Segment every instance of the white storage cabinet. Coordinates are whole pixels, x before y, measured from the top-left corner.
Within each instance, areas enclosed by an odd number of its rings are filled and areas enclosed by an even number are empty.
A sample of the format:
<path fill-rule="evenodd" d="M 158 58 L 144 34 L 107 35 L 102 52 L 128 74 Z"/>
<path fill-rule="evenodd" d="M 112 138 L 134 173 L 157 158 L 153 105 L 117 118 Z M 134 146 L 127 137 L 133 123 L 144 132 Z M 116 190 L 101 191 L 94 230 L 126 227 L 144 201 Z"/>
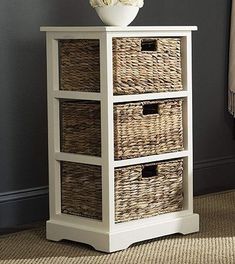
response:
<path fill-rule="evenodd" d="M 193 157 L 192 134 L 192 45 L 191 34 L 197 27 L 186 27 L 127 27 L 123 28 L 115 27 L 42 27 L 41 31 L 46 31 L 47 50 L 48 106 L 49 163 L 49 186 L 50 208 L 50 218 L 47 222 L 47 239 L 55 241 L 66 239 L 89 244 L 99 251 L 112 252 L 124 249 L 136 242 L 176 233 L 187 234 L 199 231 L 199 216 L 193 213 Z M 181 38 L 182 74 L 183 89 L 179 91 L 142 93 L 143 94 L 113 95 L 113 63 L 112 44 L 114 38 L 168 38 L 177 37 Z M 143 102 L 152 100 L 175 99 L 183 99 L 183 150 L 154 155 L 115 160 L 114 155 L 114 104 L 130 102 Z M 115 220 L 115 169 L 133 165 L 153 163 L 168 161 L 183 158 L 183 210 L 127 221 L 119 222 Z M 96 156 L 72 153 L 61 151 L 61 108 L 60 103 L 64 100 L 82 100 L 99 102 L 100 106 L 101 132 L 101 156 Z M 68 162 L 99 166 L 101 170 L 101 184 L 102 188 L 101 217 L 96 219 L 62 212 L 61 167 L 62 162 Z M 79 40 L 99 40 L 100 76 L 100 92 L 69 91 L 60 89 L 60 73 L 59 40 Z"/>

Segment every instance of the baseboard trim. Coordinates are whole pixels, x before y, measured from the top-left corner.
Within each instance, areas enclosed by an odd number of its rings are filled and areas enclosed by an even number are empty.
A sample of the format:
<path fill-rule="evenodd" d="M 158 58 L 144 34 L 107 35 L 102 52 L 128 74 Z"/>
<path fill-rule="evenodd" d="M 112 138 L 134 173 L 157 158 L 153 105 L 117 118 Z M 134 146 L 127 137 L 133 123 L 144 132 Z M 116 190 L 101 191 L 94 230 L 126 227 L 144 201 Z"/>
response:
<path fill-rule="evenodd" d="M 31 188 L 21 190 L 13 191 L 8 192 L 0 193 L 0 203 L 11 202 L 19 200 L 33 198 L 48 195 L 48 186 L 43 186 L 39 187 Z"/>
<path fill-rule="evenodd" d="M 221 192 L 235 188 L 235 156 L 227 156 L 221 157 L 205 160 L 199 161 L 194 163 L 194 195 L 199 195 L 217 192 Z"/>
<path fill-rule="evenodd" d="M 42 187 L 31 188 L 15 191 L 0 193 L 0 231 L 4 233 L 4 230 L 6 230 L 25 225 L 30 224 L 34 222 L 45 221 L 48 219 L 48 210 L 49 212 L 48 203 L 48 186 L 40 186 Z"/>
<path fill-rule="evenodd" d="M 197 170 L 205 168 L 221 166 L 222 165 L 235 163 L 235 156 L 223 156 L 225 157 L 221 157 L 210 159 L 194 162 L 194 170 Z"/>

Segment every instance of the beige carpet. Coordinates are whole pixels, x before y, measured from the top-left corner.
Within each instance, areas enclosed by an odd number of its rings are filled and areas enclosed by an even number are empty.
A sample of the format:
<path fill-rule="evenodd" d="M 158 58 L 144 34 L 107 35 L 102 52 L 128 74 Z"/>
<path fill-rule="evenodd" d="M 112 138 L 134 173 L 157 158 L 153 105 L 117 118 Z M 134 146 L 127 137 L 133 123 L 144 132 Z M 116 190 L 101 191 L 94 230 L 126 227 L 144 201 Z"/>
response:
<path fill-rule="evenodd" d="M 104 263 L 115 264 L 127 264 L 131 263 L 136 264 L 145 264 L 149 263 L 160 264 L 173 264 L 177 263 L 182 264 L 224 264 L 228 263 L 235 264 L 235 191 L 224 193 L 220 193 L 196 198 L 194 202 L 195 206 L 195 212 L 199 212 L 201 219 L 201 228 L 200 233 L 185 236 L 179 235 L 175 235 L 136 244 L 123 251 L 111 254 L 107 254 L 95 251 L 90 247 L 82 244 L 65 241 L 57 243 L 45 240 L 45 230 L 44 226 L 38 226 L 32 229 L 7 235 L 0 236 L 0 263 L 61 263 L 106 264 Z"/>

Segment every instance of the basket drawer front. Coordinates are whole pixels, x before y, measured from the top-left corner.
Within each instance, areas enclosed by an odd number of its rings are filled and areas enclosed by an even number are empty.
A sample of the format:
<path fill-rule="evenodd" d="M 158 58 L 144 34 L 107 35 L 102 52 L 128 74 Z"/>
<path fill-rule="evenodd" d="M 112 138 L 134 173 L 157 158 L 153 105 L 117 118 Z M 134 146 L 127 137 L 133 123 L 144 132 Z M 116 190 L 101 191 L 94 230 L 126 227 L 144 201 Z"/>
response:
<path fill-rule="evenodd" d="M 183 150 L 183 136 L 182 113 L 182 99 L 172 99 L 170 100 L 157 100 L 132 103 L 118 104 L 114 105 L 114 156 L 116 160 L 166 153 Z M 63 152 L 96 156 L 101 156 L 101 130 L 100 103 L 89 101 L 65 100 L 60 103 L 61 127 L 61 151 Z"/>
<path fill-rule="evenodd" d="M 183 209 L 183 187 L 182 183 L 183 173 L 183 159 L 178 159 L 169 161 L 150 164 L 130 166 L 116 169 L 115 172 L 115 222 L 117 223 L 149 217 L 171 212 L 179 211 Z"/>
<path fill-rule="evenodd" d="M 118 104 L 114 106 L 114 127 L 115 159 L 117 160 L 165 153 L 170 152 L 183 150 L 183 135 L 182 112 L 182 99 L 172 99 L 170 100 L 157 100 L 133 103 Z"/>
<path fill-rule="evenodd" d="M 100 61 L 99 40 L 87 40 L 79 39 L 77 40 L 59 40 L 59 60 L 60 70 L 60 90 L 65 90 L 87 92 L 100 92 Z"/>
<path fill-rule="evenodd" d="M 113 38 L 113 70 L 114 90 L 114 94 L 132 94 L 156 92 L 177 91 L 183 89 L 182 82 L 181 55 L 181 38 Z"/>
<path fill-rule="evenodd" d="M 89 165 L 70 162 L 61 162 L 61 205 L 62 213 L 102 220 L 102 186 L 101 167 L 99 166 Z"/>
<path fill-rule="evenodd" d="M 61 151 L 63 152 L 96 156 L 101 156 L 101 128 L 100 109 L 100 105 L 98 102 L 90 101 L 71 101 L 65 100 L 60 103 L 61 137 Z"/>

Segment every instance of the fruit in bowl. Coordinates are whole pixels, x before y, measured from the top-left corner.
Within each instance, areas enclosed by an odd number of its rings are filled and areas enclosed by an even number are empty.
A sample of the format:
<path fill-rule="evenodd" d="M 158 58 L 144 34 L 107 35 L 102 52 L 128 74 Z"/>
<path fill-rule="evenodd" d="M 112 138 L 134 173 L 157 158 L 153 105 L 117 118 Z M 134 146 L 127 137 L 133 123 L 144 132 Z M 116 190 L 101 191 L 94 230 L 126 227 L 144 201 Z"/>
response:
<path fill-rule="evenodd" d="M 135 18 L 138 13 L 139 9 L 139 8 L 143 7 L 144 1 L 145 0 L 90 0 L 90 3 L 92 7 L 94 7 L 101 20 L 102 20 L 104 24 L 111 26 L 128 26 Z"/>

